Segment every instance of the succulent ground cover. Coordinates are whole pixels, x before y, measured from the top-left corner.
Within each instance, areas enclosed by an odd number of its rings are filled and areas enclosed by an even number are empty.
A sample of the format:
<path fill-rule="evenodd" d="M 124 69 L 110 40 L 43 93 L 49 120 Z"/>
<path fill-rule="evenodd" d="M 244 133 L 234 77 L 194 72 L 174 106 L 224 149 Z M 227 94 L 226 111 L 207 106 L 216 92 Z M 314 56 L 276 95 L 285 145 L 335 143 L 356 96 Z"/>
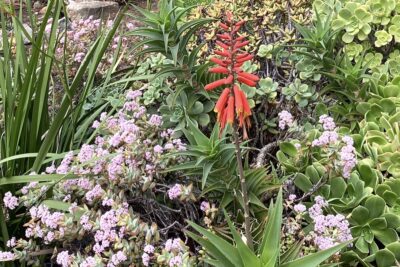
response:
<path fill-rule="evenodd" d="M 400 61 L 400 4 L 394 0 L 333 0 L 323 1 L 215 0 L 193 1 L 165 0 L 129 3 L 120 0 L 121 11 L 115 17 L 70 19 L 64 1 L 52 0 L 40 5 L 48 5 L 38 13 L 38 4 L 30 1 L 0 3 L 1 44 L 0 49 L 0 224 L 1 238 L 0 261 L 3 266 L 66 266 L 86 267 L 147 266 L 287 266 L 372 266 L 385 267 L 398 266 L 400 261 Z"/>

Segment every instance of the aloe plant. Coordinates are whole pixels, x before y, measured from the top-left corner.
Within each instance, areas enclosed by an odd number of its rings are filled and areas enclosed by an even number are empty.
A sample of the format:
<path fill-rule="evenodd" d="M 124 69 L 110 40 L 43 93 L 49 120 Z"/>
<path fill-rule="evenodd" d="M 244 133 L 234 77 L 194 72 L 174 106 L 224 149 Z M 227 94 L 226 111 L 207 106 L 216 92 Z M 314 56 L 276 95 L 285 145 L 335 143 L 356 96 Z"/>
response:
<path fill-rule="evenodd" d="M 233 244 L 204 228 L 192 222 L 188 222 L 191 227 L 202 235 L 201 236 L 191 232 L 186 233 L 204 248 L 208 256 L 204 261 L 212 266 L 255 267 L 273 267 L 277 266 L 284 267 L 315 267 L 322 263 L 337 252 L 347 246 L 350 242 L 343 243 L 328 249 L 300 258 L 298 258 L 298 244 L 291 248 L 284 254 L 280 254 L 280 243 L 283 205 L 282 204 L 282 193 L 280 190 L 275 203 L 271 202 L 268 212 L 268 221 L 264 229 L 263 238 L 256 251 L 252 251 L 245 243 L 235 228 L 227 213 L 225 211 L 225 217 L 229 226 L 230 232 L 234 240 Z"/>
<path fill-rule="evenodd" d="M 201 132 L 193 123 L 189 123 L 188 129 L 182 130 L 189 142 L 186 151 L 176 152 L 181 156 L 185 156 L 190 157 L 188 161 L 167 170 L 170 171 L 181 171 L 186 175 L 194 177 L 201 177 L 200 180 L 202 191 L 202 195 L 210 199 L 221 200 L 221 207 L 227 209 L 236 206 L 231 204 L 237 203 L 242 209 L 243 201 L 239 192 L 240 186 L 237 176 L 235 156 L 235 146 L 228 141 L 224 131 L 219 139 L 219 127 L 215 126 L 209 138 Z M 253 214 L 261 216 L 267 210 L 261 200 L 267 192 L 276 188 L 280 184 L 269 179 L 265 168 L 250 169 L 245 165 L 244 173 L 250 201 L 250 207 Z M 243 145 L 243 156 L 247 151 Z"/>

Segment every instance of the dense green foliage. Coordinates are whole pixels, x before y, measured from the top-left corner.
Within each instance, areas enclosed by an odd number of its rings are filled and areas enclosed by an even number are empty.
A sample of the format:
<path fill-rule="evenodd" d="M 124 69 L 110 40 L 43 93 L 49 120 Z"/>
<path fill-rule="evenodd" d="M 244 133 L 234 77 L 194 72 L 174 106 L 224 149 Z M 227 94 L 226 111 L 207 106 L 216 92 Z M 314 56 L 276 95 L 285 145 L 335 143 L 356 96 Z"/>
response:
<path fill-rule="evenodd" d="M 2 203 L 0 213 L 1 242 L 0 261 L 6 266 L 169 266 L 367 266 L 390 267 L 400 264 L 400 3 L 395 0 L 333 0 L 321 1 L 221 0 L 188 1 L 159 0 L 154 11 L 150 2 L 125 7 L 112 20 L 88 18 L 73 22 L 63 1 L 51 0 L 41 12 L 35 14 L 32 1 L 21 1 L 20 9 L 12 3 L 0 3 L 0 195 Z M 240 85 L 251 108 L 251 127 L 245 134 L 239 130 L 235 116 L 225 129 L 219 129 L 216 104 L 223 90 L 235 82 L 227 82 L 213 90 L 205 90 L 205 86 L 233 73 L 235 67 L 257 80 L 256 86 Z M 237 53 L 252 53 L 244 64 L 231 48 L 221 48 L 220 40 L 232 41 L 234 34 L 221 35 L 230 15 L 244 27 L 237 33 L 250 41 Z M 211 73 L 209 69 L 215 67 L 209 58 L 216 52 L 234 62 L 211 60 L 223 68 Z M 240 104 L 234 102 L 236 115 L 242 112 Z"/>

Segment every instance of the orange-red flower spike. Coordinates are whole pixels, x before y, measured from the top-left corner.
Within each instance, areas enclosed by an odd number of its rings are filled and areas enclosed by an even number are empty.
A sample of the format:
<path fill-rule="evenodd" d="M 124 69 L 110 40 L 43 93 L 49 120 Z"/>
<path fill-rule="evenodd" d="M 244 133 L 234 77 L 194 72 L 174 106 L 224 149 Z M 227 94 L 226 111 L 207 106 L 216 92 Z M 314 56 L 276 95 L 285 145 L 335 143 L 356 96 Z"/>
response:
<path fill-rule="evenodd" d="M 223 85 L 226 87 L 222 92 L 215 106 L 214 110 L 217 114 L 217 120 L 220 125 L 220 135 L 227 124 L 233 124 L 236 118 L 239 126 L 243 129 L 243 136 L 246 140 L 248 133 L 246 127 L 250 127 L 250 120 L 251 110 L 246 95 L 238 86 L 241 83 L 254 87 L 259 80 L 259 76 L 245 72 L 241 68 L 242 65 L 253 58 L 253 56 L 241 49 L 249 43 L 244 36 L 238 36 L 238 31 L 245 21 L 234 22 L 232 13 L 226 12 L 226 20 L 219 24 L 222 33 L 217 33 L 217 38 L 216 45 L 223 49 L 215 51 L 215 54 L 221 56 L 221 58 L 210 58 L 211 62 L 220 65 L 209 69 L 210 73 L 215 73 L 224 74 L 226 78 L 215 81 L 205 86 L 205 90 L 211 90 Z"/>

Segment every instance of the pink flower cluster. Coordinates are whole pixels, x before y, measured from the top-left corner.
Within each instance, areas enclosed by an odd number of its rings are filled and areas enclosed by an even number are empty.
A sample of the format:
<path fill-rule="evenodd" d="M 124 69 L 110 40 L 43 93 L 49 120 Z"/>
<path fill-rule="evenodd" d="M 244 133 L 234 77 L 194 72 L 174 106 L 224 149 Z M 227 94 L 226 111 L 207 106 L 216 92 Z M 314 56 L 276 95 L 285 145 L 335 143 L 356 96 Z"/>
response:
<path fill-rule="evenodd" d="M 310 207 L 308 211 L 311 218 L 313 219 L 322 214 L 323 214 L 323 208 L 327 207 L 328 205 L 327 201 L 321 196 L 316 196 L 314 200 L 315 204 L 314 205 Z"/>
<path fill-rule="evenodd" d="M 316 235 L 314 241 L 316 245 L 320 250 L 324 250 L 332 247 L 341 243 L 349 241 L 353 239 L 349 227 L 349 223 L 343 215 L 339 214 L 335 215 L 330 214 L 328 215 L 319 215 L 314 218 L 314 232 Z"/>
<path fill-rule="evenodd" d="M 150 261 L 151 259 L 151 255 L 154 253 L 155 249 L 153 245 L 149 245 L 149 244 L 145 246 L 143 250 L 145 252 L 142 255 L 142 262 L 144 266 L 149 266 Z"/>
<path fill-rule="evenodd" d="M 170 267 L 181 266 L 182 264 L 182 258 L 184 250 L 184 245 L 183 241 L 179 238 L 174 238 L 176 239 L 168 239 L 165 244 L 165 250 L 173 255 L 169 261 L 169 265 Z"/>
<path fill-rule="evenodd" d="M 69 267 L 71 264 L 71 260 L 72 260 L 70 255 L 69 255 L 68 251 L 63 251 L 59 253 L 58 252 L 56 262 L 63 267 Z"/>
<path fill-rule="evenodd" d="M 6 192 L 3 198 L 3 202 L 5 207 L 11 210 L 15 209 L 19 204 L 18 198 L 14 196 L 13 196 L 11 192 Z"/>
<path fill-rule="evenodd" d="M 182 186 L 179 184 L 175 184 L 173 187 L 168 190 L 168 195 L 171 200 L 172 200 L 176 199 L 181 196 L 182 192 Z"/>
<path fill-rule="evenodd" d="M 312 220 L 314 225 L 314 229 L 308 236 L 319 250 L 325 250 L 334 246 L 340 243 L 346 242 L 352 240 L 353 238 L 350 231 L 349 223 L 345 217 L 341 214 L 333 215 L 332 214 L 324 215 L 323 209 L 329 206 L 327 201 L 321 196 L 315 196 L 314 203 L 308 210 L 309 215 Z M 298 213 L 303 213 L 308 209 L 302 204 L 296 204 L 293 209 Z"/>
<path fill-rule="evenodd" d="M 15 256 L 15 254 L 11 252 L 5 251 L 7 252 L 4 252 L 0 251 L 0 261 L 10 261 L 14 260 Z"/>
<path fill-rule="evenodd" d="M 342 173 L 344 178 L 349 178 L 352 170 L 357 165 L 356 151 L 354 147 L 354 143 L 353 139 L 349 136 L 343 136 L 340 143 L 339 135 L 336 131 L 336 126 L 332 118 L 326 115 L 322 115 L 319 119 L 320 124 L 321 123 L 324 130 L 320 136 L 312 142 L 312 147 L 326 147 L 330 145 L 335 145 L 334 148 L 338 150 L 338 147 L 342 146 L 339 152 L 339 158 L 340 160 L 339 165 L 342 166 Z"/>
<path fill-rule="evenodd" d="M 321 115 L 319 118 L 319 123 L 321 123 L 325 131 L 333 131 L 336 127 L 336 125 L 332 117 L 329 116 L 325 114 L 326 115 Z"/>
<path fill-rule="evenodd" d="M 284 110 L 279 113 L 278 112 L 279 124 L 279 128 L 283 130 L 287 127 L 288 127 L 292 126 L 293 122 L 293 118 L 292 114 L 285 110 Z"/>
<path fill-rule="evenodd" d="M 356 154 L 354 146 L 353 147 L 354 142 L 352 138 L 348 136 L 343 136 L 342 140 L 345 144 L 346 145 L 342 147 L 340 151 L 340 159 L 343 166 L 343 177 L 345 178 L 349 178 L 352 170 L 356 165 L 357 163 Z"/>
<path fill-rule="evenodd" d="M 333 118 L 332 118 L 327 115 L 321 115 L 319 119 L 319 121 L 322 125 L 324 130 L 320 137 L 312 142 L 312 146 L 318 146 L 320 147 L 325 146 L 336 143 L 338 140 L 339 135 L 335 132 L 336 125 L 334 122 Z"/>
<path fill-rule="evenodd" d="M 183 266 L 184 262 L 185 254 L 187 259 L 187 251 L 188 249 L 180 238 L 175 238 L 173 239 L 168 239 L 165 243 L 164 247 L 162 249 L 162 257 L 159 258 L 155 257 L 157 254 L 153 245 L 146 245 L 143 250 L 144 252 L 142 255 L 142 264 L 145 266 L 150 266 L 151 260 L 157 259 L 157 263 L 163 265 L 161 266 L 165 266 L 174 267 Z"/>

